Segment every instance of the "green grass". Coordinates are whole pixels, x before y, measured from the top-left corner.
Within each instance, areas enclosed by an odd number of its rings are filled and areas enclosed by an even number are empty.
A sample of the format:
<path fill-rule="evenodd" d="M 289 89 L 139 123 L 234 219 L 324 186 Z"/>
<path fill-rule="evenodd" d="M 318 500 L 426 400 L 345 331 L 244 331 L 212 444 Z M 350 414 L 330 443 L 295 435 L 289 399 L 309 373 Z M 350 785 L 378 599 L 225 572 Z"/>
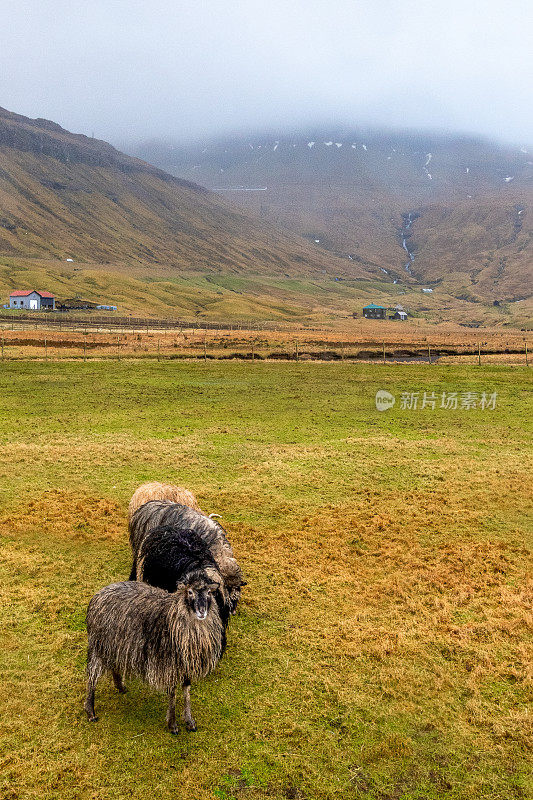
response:
<path fill-rule="evenodd" d="M 409 365 L 124 363 L 4 364 L 0 376 L 0 530 L 1 704 L 0 795 L 7 798 L 137 799 L 364 798 L 371 800 L 514 800 L 532 797 L 527 706 L 531 699 L 530 473 L 528 463 L 531 425 L 529 372 L 524 368 Z M 228 652 L 215 674 L 192 690 L 199 733 L 170 737 L 164 726 L 165 697 L 132 680 L 126 697 L 117 696 L 106 679 L 96 693 L 100 722 L 89 726 L 83 712 L 86 603 L 98 588 L 129 573 L 125 507 L 136 485 L 150 478 L 185 484 L 197 494 L 203 509 L 219 512 L 249 581 L 239 612 L 230 627 Z M 429 410 L 376 412 L 373 398 L 379 387 L 391 391 L 498 391 L 496 410 Z"/>

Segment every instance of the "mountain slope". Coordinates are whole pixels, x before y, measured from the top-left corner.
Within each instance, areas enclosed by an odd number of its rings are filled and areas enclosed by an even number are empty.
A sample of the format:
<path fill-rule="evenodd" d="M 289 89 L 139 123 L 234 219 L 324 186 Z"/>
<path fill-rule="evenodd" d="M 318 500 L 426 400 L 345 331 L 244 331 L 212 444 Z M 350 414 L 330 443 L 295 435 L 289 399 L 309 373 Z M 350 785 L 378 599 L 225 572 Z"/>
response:
<path fill-rule="evenodd" d="M 515 301 L 530 295 L 533 282 L 532 263 L 533 156 L 526 148 L 506 147 L 472 137 L 425 135 L 407 132 L 317 130 L 293 134 L 236 136 L 188 147 L 154 141 L 137 148 L 139 154 L 176 175 L 196 181 L 232 200 L 235 206 L 254 211 L 261 219 L 280 224 L 307 238 L 319 250 L 331 252 L 383 280 L 414 286 L 422 284 L 441 285 L 455 297 L 473 302 Z"/>
<path fill-rule="evenodd" d="M 193 317 L 222 321 L 274 319 L 321 323 L 352 317 L 368 301 L 394 308 L 399 302 L 411 312 L 436 320 L 452 318 L 466 322 L 528 325 L 530 306 L 523 277 L 531 267 L 528 175 L 520 170 L 525 154 L 510 153 L 507 163 L 489 147 L 477 156 L 480 167 L 475 198 L 464 197 L 464 187 L 450 189 L 458 155 L 433 147 L 437 177 L 442 159 L 442 178 L 428 178 L 426 143 L 411 152 L 406 144 L 390 174 L 383 171 L 384 146 L 365 161 L 373 146 L 365 141 L 356 160 L 347 155 L 340 140 L 322 146 L 278 140 L 268 150 L 237 139 L 212 154 L 208 148 L 181 150 L 181 178 L 117 151 L 110 144 L 70 133 L 47 120 L 31 120 L 0 109 L 0 293 L 4 303 L 11 288 L 42 288 L 62 298 L 81 297 L 118 306 L 121 313 Z M 216 194 L 192 182 L 196 177 L 214 188 L 234 188 L 237 178 L 255 191 L 228 191 Z M 505 203 L 495 203 L 493 192 L 502 185 Z M 430 282 L 432 293 L 426 293 L 421 281 Z M 265 193 L 261 182 L 267 177 L 269 188 Z M 458 247 L 463 251 L 461 264 L 456 257 Z M 501 176 L 512 166 L 514 174 Z M 404 269 L 409 249 L 409 270 Z"/>
<path fill-rule="evenodd" d="M 77 261 L 89 260 L 112 264 L 163 265 L 175 269 L 230 273 L 301 274 L 321 274 L 337 261 L 331 254 L 318 252 L 305 241 L 257 220 L 229 205 L 207 190 L 119 152 L 107 143 L 70 133 L 48 120 L 32 120 L 0 109 L 0 255 L 50 259 L 72 257 Z"/>

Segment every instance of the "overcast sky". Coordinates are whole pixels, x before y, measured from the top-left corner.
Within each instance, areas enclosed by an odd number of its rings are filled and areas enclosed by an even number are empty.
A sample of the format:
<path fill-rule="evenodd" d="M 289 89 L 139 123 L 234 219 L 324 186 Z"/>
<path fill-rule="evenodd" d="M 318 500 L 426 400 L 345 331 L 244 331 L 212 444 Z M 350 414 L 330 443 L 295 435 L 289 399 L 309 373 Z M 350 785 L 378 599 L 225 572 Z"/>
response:
<path fill-rule="evenodd" d="M 72 130 L 120 143 L 161 136 L 182 139 L 252 128 L 272 128 L 333 120 L 356 124 L 435 128 L 482 133 L 520 143 L 533 144 L 533 2 L 525 0 L 243 0 L 2 0 L 0 62 L 0 105 L 18 113 L 49 118 Z"/>

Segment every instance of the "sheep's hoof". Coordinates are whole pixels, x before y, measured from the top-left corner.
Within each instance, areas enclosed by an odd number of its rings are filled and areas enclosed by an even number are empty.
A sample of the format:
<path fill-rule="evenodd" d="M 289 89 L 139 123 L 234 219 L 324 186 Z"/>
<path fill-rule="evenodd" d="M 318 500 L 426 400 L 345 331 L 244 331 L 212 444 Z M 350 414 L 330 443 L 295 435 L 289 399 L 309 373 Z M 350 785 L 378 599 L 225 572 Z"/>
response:
<path fill-rule="evenodd" d="M 176 735 L 179 734 L 179 727 L 177 724 L 169 728 L 169 730 L 172 735 Z"/>
<path fill-rule="evenodd" d="M 91 715 L 93 716 L 88 716 L 88 721 L 91 722 L 97 722 L 99 718 L 98 717 L 97 715 Z"/>
<path fill-rule="evenodd" d="M 124 686 L 118 689 L 119 693 L 122 694 L 126 694 L 128 691 L 128 689 Z"/>
<path fill-rule="evenodd" d="M 190 732 L 196 732 L 197 728 L 196 724 L 194 720 L 189 720 L 191 721 L 186 721 L 185 724 L 186 729 Z"/>

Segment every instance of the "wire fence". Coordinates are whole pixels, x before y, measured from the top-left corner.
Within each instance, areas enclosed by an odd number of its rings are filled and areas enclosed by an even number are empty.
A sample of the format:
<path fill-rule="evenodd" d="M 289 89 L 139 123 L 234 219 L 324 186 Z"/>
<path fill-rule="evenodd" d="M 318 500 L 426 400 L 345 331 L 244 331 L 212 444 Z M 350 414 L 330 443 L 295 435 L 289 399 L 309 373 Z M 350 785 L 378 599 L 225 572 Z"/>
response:
<path fill-rule="evenodd" d="M 510 347 L 496 347 L 483 343 L 448 342 L 444 345 L 432 344 L 424 340 L 413 340 L 408 343 L 392 340 L 379 342 L 370 340 L 344 341 L 329 333 L 321 337 L 306 331 L 293 336 L 282 333 L 276 336 L 262 335 L 250 329 L 234 331 L 217 329 L 206 330 L 182 329 L 164 335 L 152 330 L 145 331 L 111 332 L 95 328 L 91 330 L 48 331 L 41 329 L 16 330 L 10 328 L 0 330 L 0 357 L 2 362 L 12 361 L 111 360 L 190 360 L 290 361 L 296 362 L 315 361 L 343 362 L 348 361 L 363 361 L 389 363 L 446 363 L 460 361 L 471 363 L 500 363 L 529 365 L 531 359 L 527 341 Z"/>
<path fill-rule="evenodd" d="M 82 316 L 50 312 L 33 314 L 19 311 L 10 312 L 6 310 L 0 312 L 0 328 L 7 330 L 32 330 L 38 328 L 44 329 L 76 332 L 91 331 L 118 333 L 149 331 L 181 331 L 185 330 L 198 331 L 277 331 L 290 330 L 292 326 L 288 323 L 268 320 L 259 322 L 213 322 L 202 320 L 194 320 L 164 319 L 143 317 L 98 315 Z M 312 326 L 304 326 L 309 330 L 321 330 Z"/>

